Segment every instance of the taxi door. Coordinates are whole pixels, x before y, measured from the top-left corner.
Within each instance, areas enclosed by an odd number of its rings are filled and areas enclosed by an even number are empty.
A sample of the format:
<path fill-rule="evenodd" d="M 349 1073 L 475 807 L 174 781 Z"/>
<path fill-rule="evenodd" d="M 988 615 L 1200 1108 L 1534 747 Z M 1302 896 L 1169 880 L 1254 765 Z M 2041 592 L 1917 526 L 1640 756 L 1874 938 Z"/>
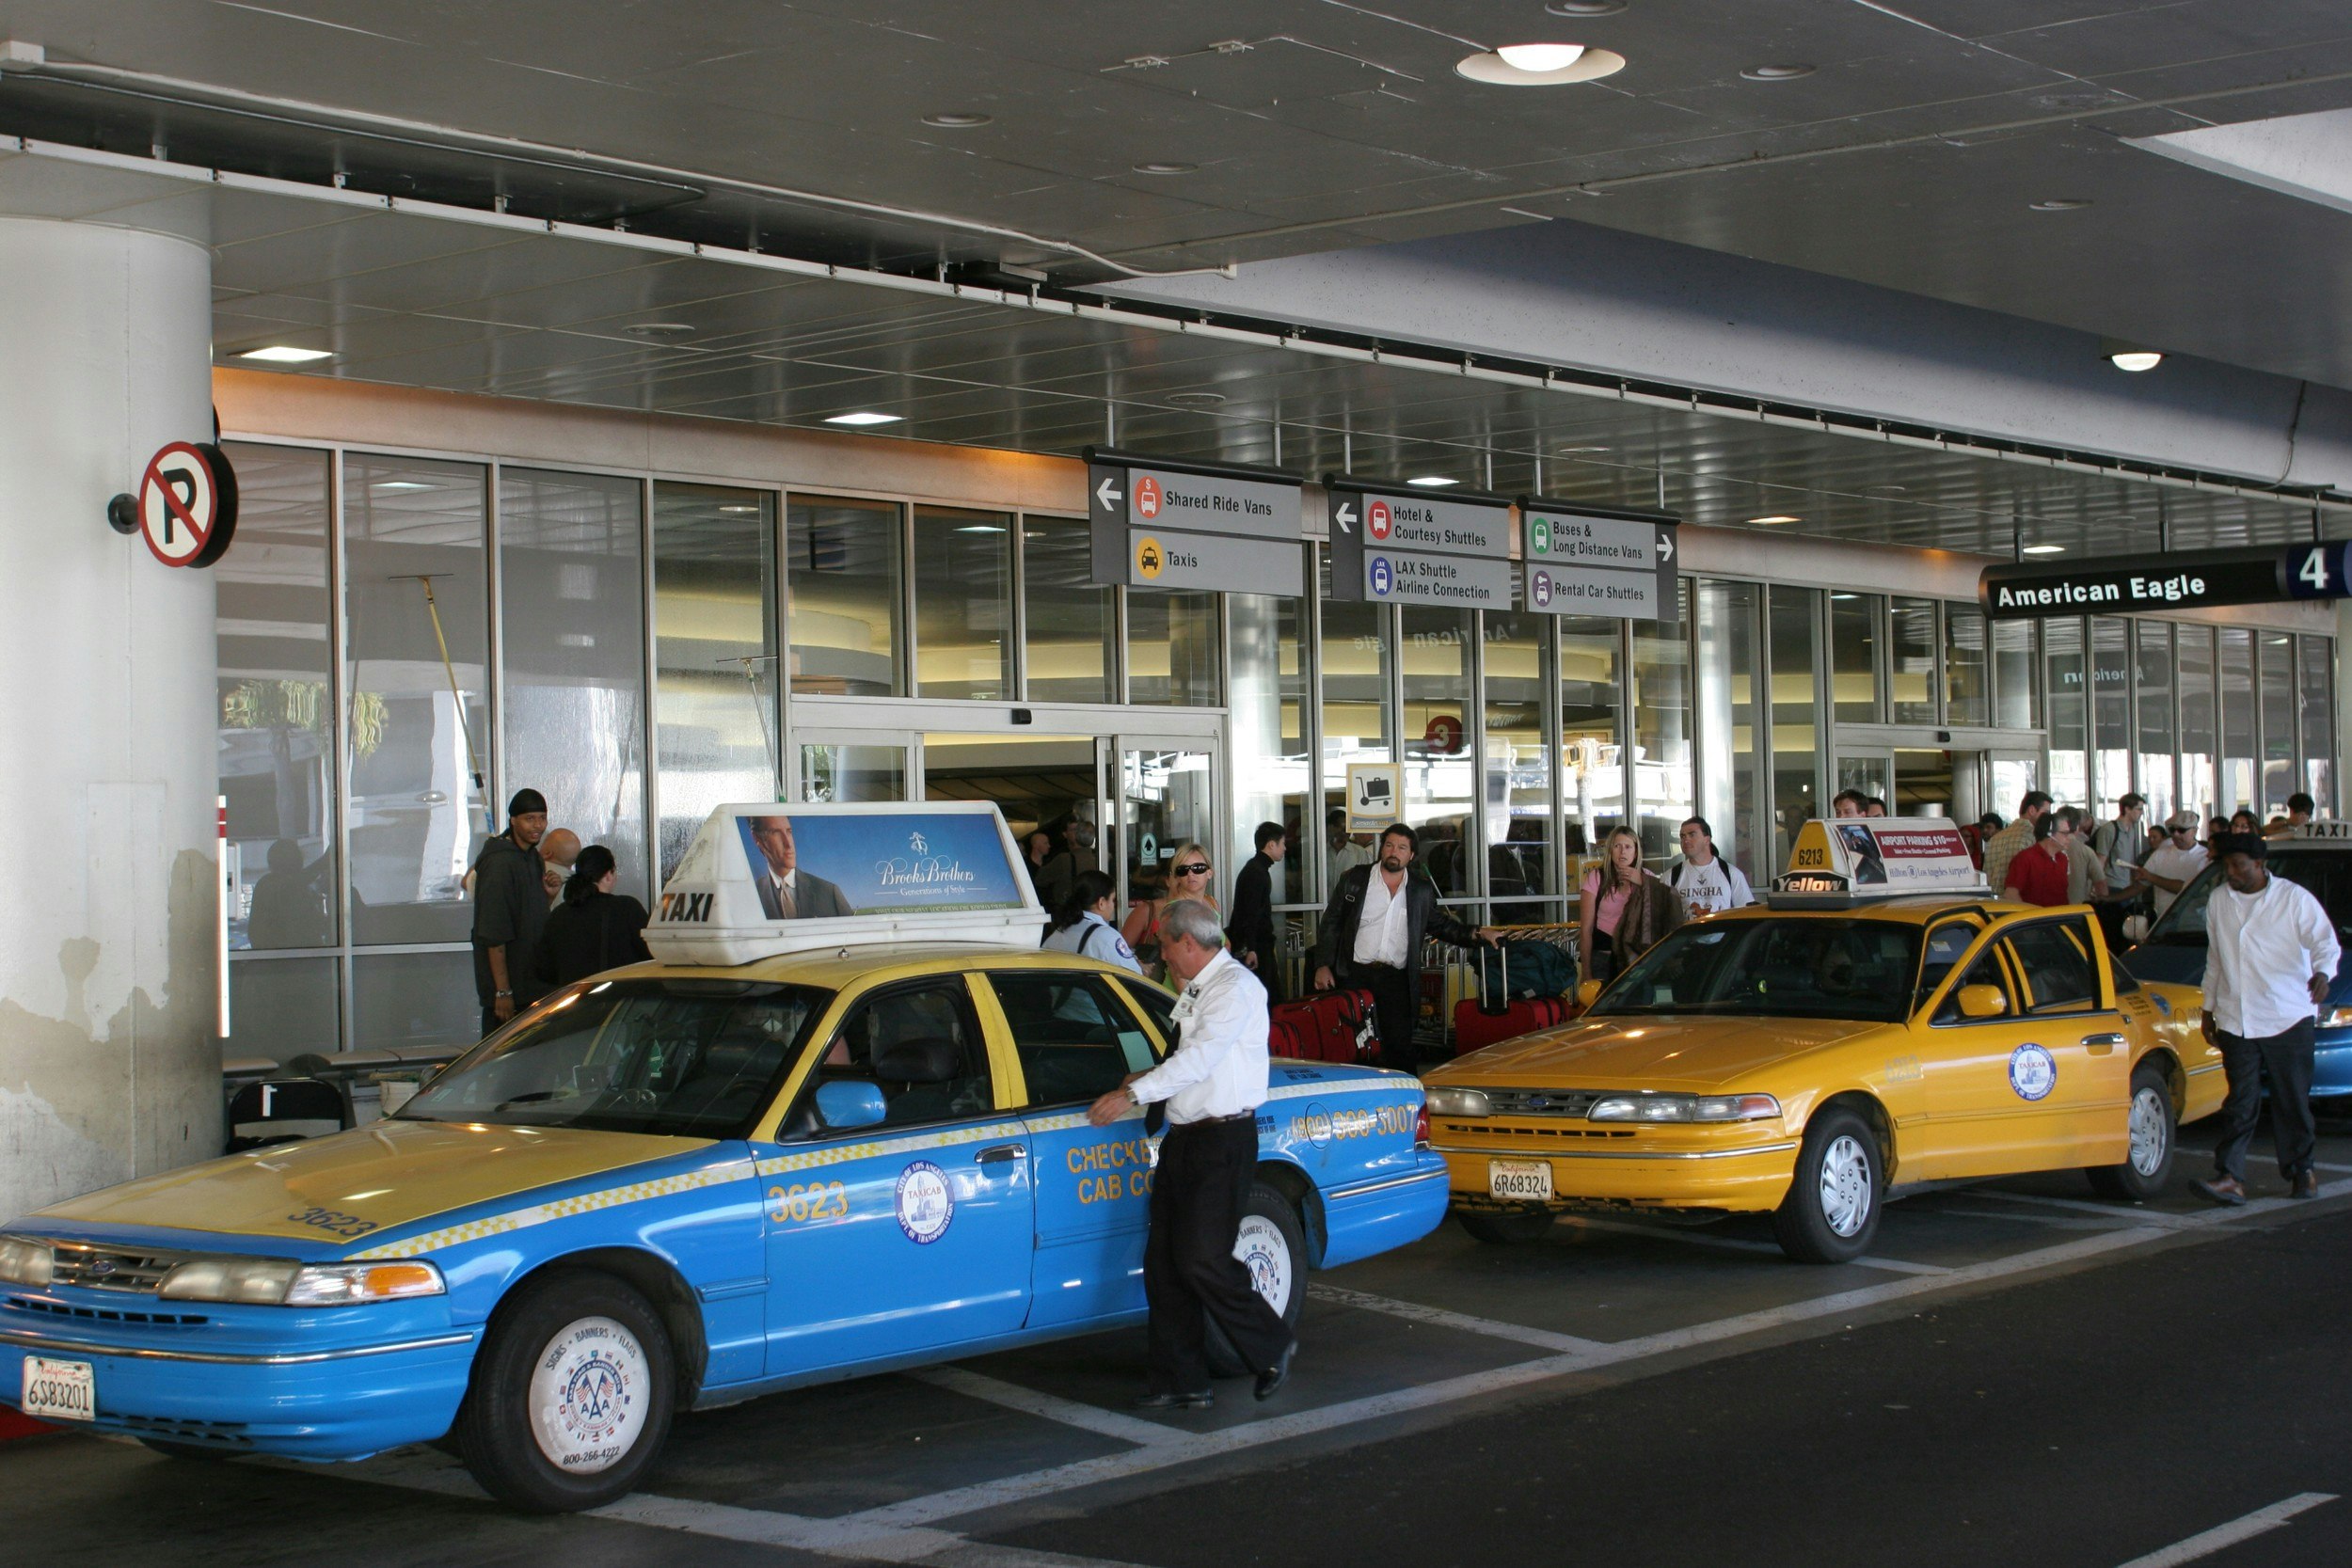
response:
<path fill-rule="evenodd" d="M 2013 1124 L 2019 1101 L 2008 1080 L 2012 1055 L 2028 1041 L 2028 1028 L 2020 1019 L 2025 990 L 1998 935 L 1980 942 L 1935 1006 L 1924 1030 L 1918 1031 L 1922 1115 L 1916 1136 L 1904 1138 L 1901 1167 L 1906 1179 L 1939 1180 L 1981 1175 L 2010 1169 L 2006 1151 L 2017 1134 Z M 1990 987 L 1999 992 L 2005 1006 L 1999 1016 L 1979 1019 L 1964 1018 L 1957 1003 L 1960 992 L 1968 987 Z"/>
<path fill-rule="evenodd" d="M 850 1006 L 784 1119 L 779 1142 L 755 1145 L 767 1222 L 767 1376 L 778 1377 L 945 1347 L 1019 1331 L 1027 1314 L 1035 1215 L 1024 1126 L 1005 1109 L 1009 1090 L 993 1069 L 966 976 L 951 974 L 883 986 Z M 880 1124 L 832 1131 L 814 1109 L 818 1088 L 839 1082 L 877 1085 L 887 1110 Z"/>
<path fill-rule="evenodd" d="M 1035 1166 L 1037 1234 L 1029 1323 L 1032 1327 L 1072 1324 L 1138 1309 L 1143 1306 L 1141 1276 L 1156 1139 L 1147 1134 L 1143 1112 L 1131 1113 L 1104 1129 L 1091 1127 L 1085 1113 L 1094 1101 L 1157 1059 L 1151 1037 L 1106 976 L 1080 970 L 996 971 L 988 976 L 1025 1085 L 1023 1115 Z"/>
<path fill-rule="evenodd" d="M 2124 1020 L 2102 987 L 2095 945 L 2100 939 L 2090 919 L 2078 913 L 2020 923 L 2006 933 L 2012 958 L 2027 988 L 2026 1016 L 2034 1026 L 2033 1040 L 2048 1053 L 2055 1069 L 2054 1081 L 2026 1114 L 2038 1153 L 2034 1169 L 2117 1164 L 2127 1156 L 2131 1053 Z M 2028 1077 L 2041 1064 L 2026 1064 L 2012 1078 Z"/>

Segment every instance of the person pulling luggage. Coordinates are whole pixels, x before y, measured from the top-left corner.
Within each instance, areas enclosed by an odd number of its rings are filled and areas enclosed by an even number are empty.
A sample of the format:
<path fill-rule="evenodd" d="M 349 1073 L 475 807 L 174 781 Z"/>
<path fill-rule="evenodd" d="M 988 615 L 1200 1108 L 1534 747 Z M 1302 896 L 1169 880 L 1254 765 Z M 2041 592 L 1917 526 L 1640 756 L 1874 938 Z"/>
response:
<path fill-rule="evenodd" d="M 1318 991 L 1342 986 L 1368 990 L 1374 997 L 1383 1066 L 1410 1073 L 1418 1065 L 1413 1037 L 1418 1015 L 1421 956 L 1425 939 L 1433 937 L 1464 948 L 1493 944 L 1492 931 L 1470 927 L 1440 906 L 1436 883 L 1409 872 L 1419 843 L 1414 830 L 1402 822 L 1390 825 L 1380 835 L 1378 863 L 1353 868 L 1340 878 L 1318 927 L 1313 985 Z"/>

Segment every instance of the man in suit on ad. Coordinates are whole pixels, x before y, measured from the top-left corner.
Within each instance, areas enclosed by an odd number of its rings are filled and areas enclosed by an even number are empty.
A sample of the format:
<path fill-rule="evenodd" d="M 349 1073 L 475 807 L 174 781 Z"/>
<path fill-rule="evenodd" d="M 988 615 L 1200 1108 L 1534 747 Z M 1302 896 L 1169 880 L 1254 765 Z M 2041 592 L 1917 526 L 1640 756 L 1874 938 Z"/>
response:
<path fill-rule="evenodd" d="M 764 863 L 753 864 L 755 879 L 764 913 L 771 919 L 845 917 L 855 914 L 837 885 L 799 869 L 790 819 L 780 815 L 751 818 L 751 838 Z"/>

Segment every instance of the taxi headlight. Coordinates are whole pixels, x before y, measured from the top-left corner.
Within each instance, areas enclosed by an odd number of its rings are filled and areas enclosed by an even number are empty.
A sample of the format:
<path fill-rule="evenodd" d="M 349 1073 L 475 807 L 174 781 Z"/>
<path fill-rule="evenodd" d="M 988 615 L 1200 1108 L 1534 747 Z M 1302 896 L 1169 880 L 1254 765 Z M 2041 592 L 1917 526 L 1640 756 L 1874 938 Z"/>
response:
<path fill-rule="evenodd" d="M 410 1261 L 303 1266 L 291 1259 L 222 1258 L 194 1259 L 178 1265 L 165 1278 L 157 1293 L 170 1299 L 308 1307 L 342 1306 L 445 1293 L 445 1285 L 438 1269 L 429 1263 Z"/>
<path fill-rule="evenodd" d="M 1426 1091 L 1425 1103 L 1430 1116 L 1483 1118 L 1492 1114 L 1491 1102 L 1486 1095 L 1480 1091 L 1448 1088 L 1432 1088 Z"/>
<path fill-rule="evenodd" d="M 2352 1026 L 2352 1006 L 2333 1006 L 2318 1008 L 2317 1026 L 2324 1028 L 2333 1028 Z"/>
<path fill-rule="evenodd" d="M 301 1266 L 292 1259 L 217 1258 L 193 1259 L 175 1266 L 163 1279 L 157 1294 L 167 1299 L 264 1305 L 279 1305 Z"/>
<path fill-rule="evenodd" d="M 0 1282 L 37 1287 L 49 1285 L 53 1279 L 54 1252 L 47 1244 L 22 1238 L 0 1238 Z"/>
<path fill-rule="evenodd" d="M 1768 1095 L 1693 1096 L 1675 1094 L 1613 1095 L 1597 1100 L 1587 1113 L 1588 1120 L 1664 1123 L 1708 1123 L 1736 1122 L 1776 1117 L 1782 1113 L 1776 1099 Z"/>

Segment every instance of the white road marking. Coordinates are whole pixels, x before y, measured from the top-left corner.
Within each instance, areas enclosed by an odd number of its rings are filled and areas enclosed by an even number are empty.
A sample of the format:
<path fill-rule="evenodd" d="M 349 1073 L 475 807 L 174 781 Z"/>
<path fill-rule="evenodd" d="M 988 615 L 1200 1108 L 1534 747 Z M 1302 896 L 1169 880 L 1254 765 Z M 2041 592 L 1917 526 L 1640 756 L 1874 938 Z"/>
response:
<path fill-rule="evenodd" d="M 2120 1568 L 2172 1568 L 2205 1557 L 2283 1526 L 2296 1515 L 2336 1498 L 2335 1495 L 2305 1492 L 2122 1564 Z"/>
<path fill-rule="evenodd" d="M 1152 1447 L 1181 1434 L 1174 1429 L 1148 1420 L 1018 1386 L 956 1366 L 948 1365 L 909 1371 L 904 1376 L 963 1395 L 1130 1443 Z"/>
<path fill-rule="evenodd" d="M 1694 1229 L 1616 1221 L 1571 1214 L 1565 1223 L 1595 1230 L 1676 1242 L 1707 1248 L 1784 1257 L 1777 1243 L 1711 1235 Z M 1851 1260 L 1852 1265 L 1888 1272 L 1916 1275 L 1943 1275 L 1953 1272 L 1946 1266 L 1866 1256 Z"/>
<path fill-rule="evenodd" d="M 2185 1227 L 2201 1223 L 2202 1217 L 2088 1200 L 2014 1193 L 1988 1188 L 1979 1188 L 1971 1196 L 2023 1206 L 2044 1206 L 2090 1213 L 2104 1217 L 2119 1227 L 2140 1226 Z"/>
<path fill-rule="evenodd" d="M 2313 1162 L 2313 1168 L 2320 1170 L 2344 1174 L 2352 1174 L 2352 1165 Z"/>
<path fill-rule="evenodd" d="M 1514 1341 L 1567 1354 L 1591 1355 L 1608 1351 L 1608 1343 L 1503 1322 L 1467 1315 L 1420 1304 L 1316 1282 L 1307 1286 L 1310 1299 L 1389 1315 L 1408 1321 Z"/>
<path fill-rule="evenodd" d="M 2046 1228 L 2086 1232 L 2103 1232 L 2128 1227 L 2128 1221 L 2122 1224 L 2094 1218 L 2068 1215 L 1947 1208 L 1934 1211 L 1937 1215 L 1963 1218 L 1979 1218 L 2004 1224 L 2024 1224 Z"/>

